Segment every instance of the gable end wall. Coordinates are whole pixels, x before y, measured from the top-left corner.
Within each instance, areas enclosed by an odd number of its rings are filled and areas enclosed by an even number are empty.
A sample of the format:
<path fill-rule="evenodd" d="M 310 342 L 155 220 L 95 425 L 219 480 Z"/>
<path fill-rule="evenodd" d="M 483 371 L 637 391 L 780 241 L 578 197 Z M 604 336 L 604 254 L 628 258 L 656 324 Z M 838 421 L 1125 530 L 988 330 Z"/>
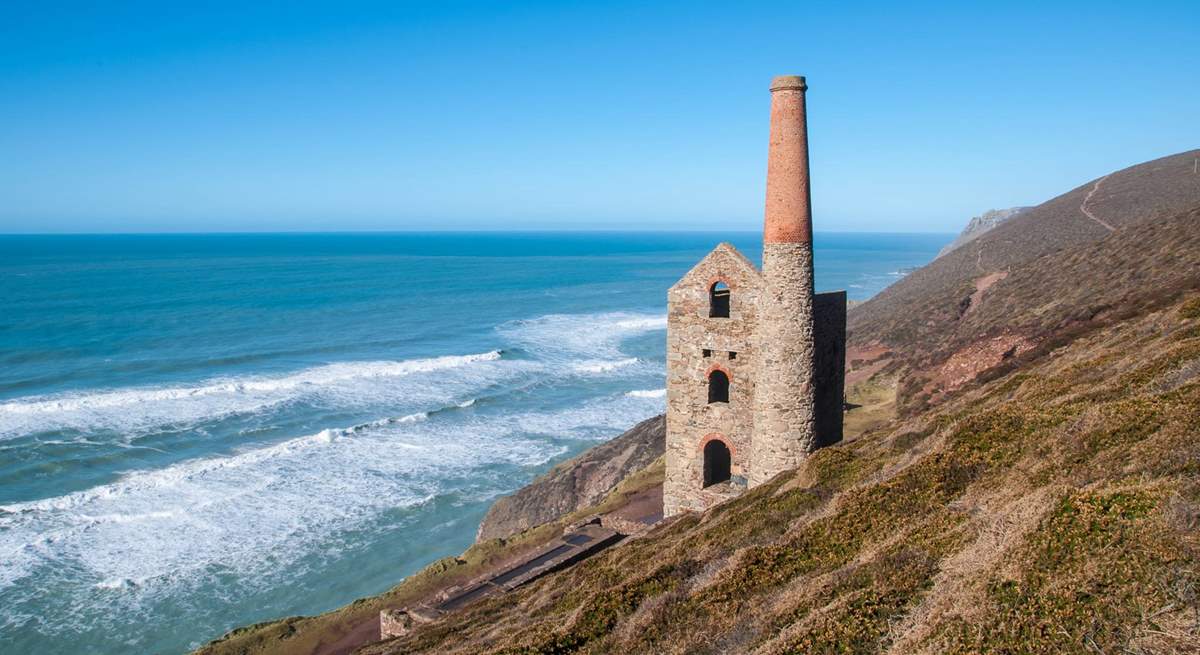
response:
<path fill-rule="evenodd" d="M 702 444 L 707 436 L 719 435 L 732 451 L 731 472 L 735 479 L 748 475 L 748 458 L 751 448 L 755 361 L 752 339 L 756 326 L 761 280 L 756 268 L 730 246 L 722 245 L 713 251 L 668 292 L 666 478 L 664 482 L 664 512 L 667 516 L 686 510 L 701 510 L 725 498 L 731 485 L 717 485 L 707 490 L 702 488 L 703 472 Z M 729 403 L 708 404 L 707 373 L 715 367 L 725 370 L 730 376 Z M 724 281 L 730 288 L 730 318 L 709 318 L 709 290 L 715 280 Z M 703 353 L 706 348 L 712 352 L 707 358 Z"/>

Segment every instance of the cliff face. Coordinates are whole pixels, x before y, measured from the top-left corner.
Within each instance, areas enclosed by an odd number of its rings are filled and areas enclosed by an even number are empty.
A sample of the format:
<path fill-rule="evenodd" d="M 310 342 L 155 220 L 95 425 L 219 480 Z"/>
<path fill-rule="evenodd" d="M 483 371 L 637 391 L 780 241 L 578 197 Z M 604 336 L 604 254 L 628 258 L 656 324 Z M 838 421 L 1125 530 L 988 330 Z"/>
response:
<path fill-rule="evenodd" d="M 1005 221 L 1014 217 L 1029 207 L 1014 207 L 1014 208 L 986 211 L 982 215 L 973 217 L 952 243 L 948 244 L 939 252 L 938 257 L 942 256 L 996 227 Z"/>
<path fill-rule="evenodd" d="M 555 520 L 579 509 L 596 504 L 628 476 L 646 467 L 664 453 L 665 419 L 661 415 L 642 422 L 615 439 L 592 448 L 575 458 L 559 465 L 512 495 L 501 498 L 494 503 L 481 523 L 476 541 L 508 537 L 523 531 Z"/>

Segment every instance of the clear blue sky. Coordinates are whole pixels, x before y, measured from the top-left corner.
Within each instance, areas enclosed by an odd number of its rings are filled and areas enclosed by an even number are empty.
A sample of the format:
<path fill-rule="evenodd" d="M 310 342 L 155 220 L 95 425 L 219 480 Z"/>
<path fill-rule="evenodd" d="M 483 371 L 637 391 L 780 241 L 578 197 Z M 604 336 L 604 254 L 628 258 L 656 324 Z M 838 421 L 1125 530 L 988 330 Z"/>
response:
<path fill-rule="evenodd" d="M 5 3 L 0 9 L 0 232 L 85 231 L 332 230 L 613 228 L 760 229 L 770 81 L 776 73 L 808 76 L 816 229 L 820 230 L 957 231 L 968 217 L 988 208 L 1037 203 L 1111 170 L 1200 145 L 1200 2 L 871 3 L 603 2 L 342 2 L 331 3 Z"/>

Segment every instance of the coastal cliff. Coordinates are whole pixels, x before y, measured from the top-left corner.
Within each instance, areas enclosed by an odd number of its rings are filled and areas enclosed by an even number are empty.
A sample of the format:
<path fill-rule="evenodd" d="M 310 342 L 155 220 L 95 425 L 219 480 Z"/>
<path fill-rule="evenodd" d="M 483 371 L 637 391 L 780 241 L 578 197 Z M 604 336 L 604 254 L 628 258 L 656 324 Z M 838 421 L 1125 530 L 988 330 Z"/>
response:
<path fill-rule="evenodd" d="M 966 226 L 952 242 L 945 246 L 938 254 L 938 258 L 989 231 L 1025 210 L 1029 207 L 1014 207 L 1000 210 L 989 210 L 978 216 L 972 217 Z"/>
<path fill-rule="evenodd" d="M 660 415 L 638 424 L 618 437 L 594 447 L 574 458 L 560 464 L 513 494 L 498 499 L 488 511 L 478 530 L 477 542 L 510 537 L 515 534 L 556 520 L 583 508 L 597 504 L 622 481 L 634 473 L 648 466 L 664 454 L 665 418 Z"/>
<path fill-rule="evenodd" d="M 1195 438 L 1200 419 L 1200 293 L 1101 329 L 1018 371 L 957 395 L 913 419 L 897 420 L 813 455 L 801 466 L 710 510 L 669 518 L 648 534 L 511 592 L 479 601 L 404 635 L 359 649 L 363 655 L 517 653 L 751 653 L 762 655 L 793 653 L 1185 653 L 1198 644 L 1196 584 L 1200 552 L 1200 444 Z"/>
<path fill-rule="evenodd" d="M 482 540 L 459 558 L 441 560 L 387 593 L 317 617 L 288 619 L 240 631 L 203 649 L 206 655 L 285 653 L 392 655 L 402 653 L 841 653 L 1193 653 L 1199 639 L 1200 545 L 1200 325 L 1200 189 L 1191 151 L 1118 171 L 1029 210 L 918 271 L 851 312 L 846 439 L 728 503 L 667 519 L 645 534 L 522 587 L 476 602 L 391 640 L 377 642 L 379 609 L 402 607 L 512 561 L 557 537 L 565 525 L 595 511 L 575 504 L 654 453 L 627 443 L 601 444 L 500 503 L 486 530 L 507 537 Z M 649 449 L 662 419 L 651 419 L 634 441 Z M 600 502 L 608 504 L 629 479 Z M 534 528 L 540 516 L 559 517 Z"/>
<path fill-rule="evenodd" d="M 860 359 L 898 376 L 897 409 L 902 415 L 915 416 L 995 367 L 1015 368 L 1021 359 L 1037 358 L 1088 332 L 1170 302 L 1199 283 L 1200 253 L 1193 210 L 1200 206 L 1200 176 L 1193 171 L 1200 150 L 1191 150 L 1135 165 L 1092 180 L 1021 213 L 901 279 L 849 313 L 849 360 Z"/>
<path fill-rule="evenodd" d="M 513 592 L 471 605 L 429 627 L 361 649 L 363 654 L 519 652 L 791 653 L 1190 652 L 1200 640 L 1195 574 L 1200 558 L 1200 456 L 1195 438 L 1200 389 L 1200 186 L 1192 176 L 1193 153 L 1182 153 L 1111 174 L 1022 213 L 906 278 L 853 312 L 848 397 L 848 424 L 866 427 L 729 503 L 668 519 L 648 534 Z"/>

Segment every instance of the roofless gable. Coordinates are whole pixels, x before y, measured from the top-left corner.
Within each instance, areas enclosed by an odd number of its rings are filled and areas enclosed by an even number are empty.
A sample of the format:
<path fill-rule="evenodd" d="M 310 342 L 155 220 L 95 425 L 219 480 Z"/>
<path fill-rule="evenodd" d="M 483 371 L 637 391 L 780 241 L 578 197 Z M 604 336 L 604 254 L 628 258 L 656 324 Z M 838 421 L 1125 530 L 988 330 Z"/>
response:
<path fill-rule="evenodd" d="M 717 283 L 722 282 L 735 292 L 739 288 L 757 290 L 761 283 L 761 274 L 751 261 L 730 244 L 725 241 L 718 245 L 671 287 L 670 291 L 702 289 L 707 292 Z"/>

